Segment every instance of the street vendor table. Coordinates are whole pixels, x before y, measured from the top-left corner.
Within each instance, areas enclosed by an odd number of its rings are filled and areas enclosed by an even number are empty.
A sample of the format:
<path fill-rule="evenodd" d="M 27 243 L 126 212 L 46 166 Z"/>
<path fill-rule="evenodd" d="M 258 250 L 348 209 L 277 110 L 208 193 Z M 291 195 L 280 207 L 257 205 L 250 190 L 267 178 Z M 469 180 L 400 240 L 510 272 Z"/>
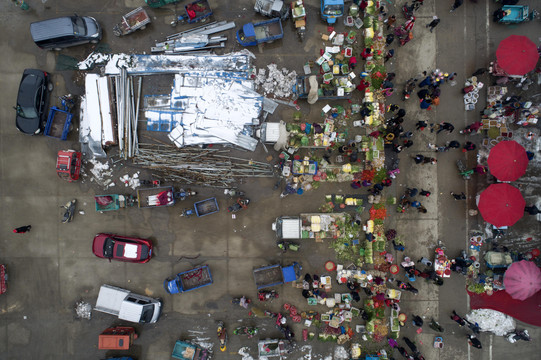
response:
<path fill-rule="evenodd" d="M 451 268 L 451 262 L 444 253 L 443 249 L 439 248 L 436 249 L 436 254 L 434 264 L 434 269 L 437 275 L 441 277 L 450 277 L 451 273 L 450 266 Z"/>

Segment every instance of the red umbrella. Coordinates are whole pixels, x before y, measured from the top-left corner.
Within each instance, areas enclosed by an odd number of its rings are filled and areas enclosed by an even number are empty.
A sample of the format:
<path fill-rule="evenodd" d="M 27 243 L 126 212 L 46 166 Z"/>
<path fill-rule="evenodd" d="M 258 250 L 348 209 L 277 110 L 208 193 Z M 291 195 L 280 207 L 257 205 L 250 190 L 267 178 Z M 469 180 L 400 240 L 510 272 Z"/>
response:
<path fill-rule="evenodd" d="M 526 203 L 519 190 L 511 185 L 504 183 L 498 183 L 491 185 L 481 193 L 478 205 L 478 208 L 484 220 L 493 225 L 499 227 L 506 226 L 510 226 L 514 224 L 523 216 Z"/>
<path fill-rule="evenodd" d="M 491 149 L 488 159 L 488 164 L 491 174 L 501 181 L 515 181 L 525 173 L 529 161 L 525 148 L 515 141 L 501 141 Z"/>
<path fill-rule="evenodd" d="M 500 67 L 504 69 L 509 75 L 523 75 L 534 69 L 537 63 L 539 56 L 535 43 L 525 36 L 512 35 L 501 41 L 496 52 L 497 61 Z"/>
<path fill-rule="evenodd" d="M 533 295 L 541 289 L 541 270 L 532 262 L 524 260 L 513 263 L 506 271 L 504 277 L 504 283 L 505 291 L 514 299 L 521 300 L 525 300 Z"/>

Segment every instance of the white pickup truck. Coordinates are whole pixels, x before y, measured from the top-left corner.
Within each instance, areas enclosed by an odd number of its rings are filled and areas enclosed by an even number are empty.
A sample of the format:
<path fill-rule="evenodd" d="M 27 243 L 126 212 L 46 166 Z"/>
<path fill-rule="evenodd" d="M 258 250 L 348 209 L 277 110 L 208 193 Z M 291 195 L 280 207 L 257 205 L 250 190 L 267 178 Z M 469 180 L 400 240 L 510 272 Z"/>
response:
<path fill-rule="evenodd" d="M 160 300 L 141 295 L 136 294 L 124 289 L 108 285 L 103 285 L 102 284 L 94 310 L 117 316 L 119 319 L 137 323 L 155 323 L 158 319 L 161 312 L 161 308 L 162 304 Z"/>

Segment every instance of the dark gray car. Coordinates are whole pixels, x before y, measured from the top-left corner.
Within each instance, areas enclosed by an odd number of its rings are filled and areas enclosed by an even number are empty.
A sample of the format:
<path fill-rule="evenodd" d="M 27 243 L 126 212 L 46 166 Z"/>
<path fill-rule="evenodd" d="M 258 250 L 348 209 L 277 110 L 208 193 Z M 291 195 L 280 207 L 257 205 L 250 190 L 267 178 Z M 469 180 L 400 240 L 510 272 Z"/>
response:
<path fill-rule="evenodd" d="M 17 129 L 26 134 L 31 135 L 36 135 L 40 133 L 44 127 L 46 120 L 47 112 L 46 112 L 49 99 L 49 74 L 41 70 L 33 69 L 25 69 L 20 84 L 17 98 L 16 115 L 16 125 Z"/>
<path fill-rule="evenodd" d="M 31 35 L 35 43 L 41 48 L 47 50 L 53 49 L 58 51 L 62 48 L 89 43 L 98 43 L 102 37 L 102 29 L 94 18 L 90 17 L 73 16 L 69 16 L 50 19 L 32 23 L 30 25 L 30 29 Z"/>

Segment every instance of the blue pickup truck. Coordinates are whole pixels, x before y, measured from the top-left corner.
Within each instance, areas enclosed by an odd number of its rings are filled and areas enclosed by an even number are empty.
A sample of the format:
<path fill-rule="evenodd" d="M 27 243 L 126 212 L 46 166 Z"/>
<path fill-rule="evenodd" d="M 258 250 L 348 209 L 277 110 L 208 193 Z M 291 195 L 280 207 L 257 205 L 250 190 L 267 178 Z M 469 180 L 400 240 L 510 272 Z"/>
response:
<path fill-rule="evenodd" d="M 170 294 L 176 294 L 185 292 L 197 289 L 206 286 L 211 285 L 213 281 L 210 270 L 207 264 L 190 270 L 178 273 L 173 279 L 166 279 L 164 282 L 164 287 L 166 291 Z"/>
<path fill-rule="evenodd" d="M 275 40 L 282 39 L 284 34 L 280 18 L 277 17 L 266 21 L 245 24 L 242 28 L 237 31 L 237 40 L 241 46 L 255 46 L 259 44 L 272 42 Z"/>

